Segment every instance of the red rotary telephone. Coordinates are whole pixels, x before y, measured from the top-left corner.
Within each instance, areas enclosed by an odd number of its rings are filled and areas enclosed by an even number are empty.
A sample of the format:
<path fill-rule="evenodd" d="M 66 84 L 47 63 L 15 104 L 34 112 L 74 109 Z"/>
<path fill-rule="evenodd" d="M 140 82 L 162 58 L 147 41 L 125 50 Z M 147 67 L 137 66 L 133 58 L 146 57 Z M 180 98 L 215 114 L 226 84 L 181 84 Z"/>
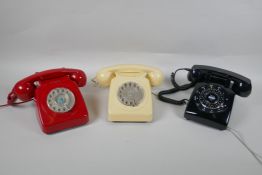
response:
<path fill-rule="evenodd" d="M 54 69 L 36 73 L 17 82 L 12 91 L 8 96 L 8 105 L 16 105 L 15 101 L 19 99 L 23 102 L 34 100 L 37 106 L 37 110 L 39 115 L 39 121 L 43 131 L 48 134 L 71 128 L 77 126 L 82 125 L 88 122 L 88 111 L 85 104 L 84 100 L 78 87 L 83 87 L 86 83 L 86 76 L 83 71 L 78 69 L 73 69 L 62 68 L 58 69 Z"/>

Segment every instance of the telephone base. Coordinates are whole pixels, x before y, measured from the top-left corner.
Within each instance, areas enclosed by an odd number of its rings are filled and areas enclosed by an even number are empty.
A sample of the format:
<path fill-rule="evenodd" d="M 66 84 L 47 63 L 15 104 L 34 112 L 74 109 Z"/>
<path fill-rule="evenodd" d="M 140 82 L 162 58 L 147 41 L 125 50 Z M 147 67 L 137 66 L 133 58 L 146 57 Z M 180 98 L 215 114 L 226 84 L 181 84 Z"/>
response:
<path fill-rule="evenodd" d="M 195 87 L 194 91 L 193 91 L 185 111 L 184 117 L 189 120 L 192 120 L 199 123 L 215 128 L 222 130 L 226 129 L 229 122 L 230 117 L 234 100 L 234 94 L 231 89 L 225 88 L 217 84 L 211 83 L 198 83 Z"/>
<path fill-rule="evenodd" d="M 118 114 L 116 115 L 112 114 L 110 115 L 109 113 L 108 121 L 115 122 L 152 122 L 152 114 L 144 115 L 136 115 Z"/>
<path fill-rule="evenodd" d="M 89 120 L 88 115 L 88 111 L 81 93 L 78 87 L 75 82 L 71 81 L 67 76 L 62 78 L 47 80 L 43 83 L 36 89 L 35 94 L 35 100 L 38 110 L 39 122 L 43 131 L 48 134 L 53 133 L 72 128 L 78 126 L 86 124 Z M 66 112 L 55 112 L 51 110 L 48 106 L 47 99 L 48 101 L 48 95 L 52 90 L 58 88 L 63 88 L 67 89 L 73 93 L 75 97 L 75 103 L 72 109 Z"/>
<path fill-rule="evenodd" d="M 153 120 L 152 109 L 152 103 L 151 86 L 149 80 L 144 76 L 146 75 L 131 77 L 118 75 L 117 77 L 112 80 L 110 88 L 109 105 L 108 112 L 109 114 L 108 119 L 109 121 L 128 122 L 150 122 Z M 130 103 L 129 99 L 136 99 L 136 102 Z M 121 101 L 121 97 L 126 100 Z M 141 91 L 140 95 L 136 94 Z M 136 93 L 130 93 L 134 91 Z M 136 96 L 136 98 L 132 97 Z"/>

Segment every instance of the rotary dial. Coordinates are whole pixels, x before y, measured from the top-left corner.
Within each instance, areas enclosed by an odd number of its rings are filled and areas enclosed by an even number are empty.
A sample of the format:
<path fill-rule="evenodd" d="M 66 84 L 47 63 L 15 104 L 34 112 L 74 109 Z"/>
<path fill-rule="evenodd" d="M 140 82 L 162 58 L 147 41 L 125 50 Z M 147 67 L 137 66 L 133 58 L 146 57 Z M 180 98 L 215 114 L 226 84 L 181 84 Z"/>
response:
<path fill-rule="evenodd" d="M 202 86 L 198 89 L 197 90 L 194 96 L 194 99 L 198 109 L 204 112 L 211 113 L 216 113 L 225 111 L 227 108 L 227 103 L 229 99 L 226 97 L 225 96 L 225 92 L 224 88 L 218 85 L 212 84 L 209 84 Z"/>
<path fill-rule="evenodd" d="M 138 85 L 137 83 L 133 82 L 125 82 L 118 90 L 118 98 L 121 103 L 127 106 L 131 106 L 134 107 L 139 105 L 143 99 L 144 97 L 144 92 L 143 88 Z"/>
<path fill-rule="evenodd" d="M 47 97 L 47 104 L 50 110 L 54 111 L 55 112 L 64 113 L 69 111 L 74 107 L 75 103 L 75 97 L 74 95 L 69 89 L 65 88 L 57 88 L 50 91 Z"/>

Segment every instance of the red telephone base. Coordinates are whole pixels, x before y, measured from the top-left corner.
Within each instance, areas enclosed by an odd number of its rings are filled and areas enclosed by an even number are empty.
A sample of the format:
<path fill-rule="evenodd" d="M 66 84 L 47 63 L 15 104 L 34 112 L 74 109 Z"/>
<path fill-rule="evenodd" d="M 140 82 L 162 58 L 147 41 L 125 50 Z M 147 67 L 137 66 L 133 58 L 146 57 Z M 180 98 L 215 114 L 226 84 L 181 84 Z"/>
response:
<path fill-rule="evenodd" d="M 64 130 L 78 126 L 86 124 L 89 120 L 88 116 L 88 112 L 83 98 L 81 93 L 77 85 L 74 81 L 70 80 L 69 77 L 65 77 L 61 78 L 53 79 L 42 81 L 40 82 L 40 86 L 36 89 L 35 94 L 35 99 L 38 111 L 39 117 L 39 122 L 43 131 L 48 134 L 49 134 Z M 74 94 L 75 98 L 75 103 L 73 108 L 69 111 L 64 113 L 60 113 L 52 111 L 48 106 L 47 101 L 47 97 L 50 91 L 56 88 L 65 88 L 70 90 Z"/>

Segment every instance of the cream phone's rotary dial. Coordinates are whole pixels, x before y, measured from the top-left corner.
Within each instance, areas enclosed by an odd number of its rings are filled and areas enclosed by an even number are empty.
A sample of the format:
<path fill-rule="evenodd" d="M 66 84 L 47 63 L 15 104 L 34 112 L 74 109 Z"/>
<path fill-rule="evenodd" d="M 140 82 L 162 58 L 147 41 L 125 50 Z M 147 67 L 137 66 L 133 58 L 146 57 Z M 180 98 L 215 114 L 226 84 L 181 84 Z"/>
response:
<path fill-rule="evenodd" d="M 51 111 L 62 113 L 70 111 L 74 106 L 75 104 L 75 97 L 74 95 L 69 89 L 65 88 L 57 88 L 50 91 L 47 97 L 47 104 L 50 110 L 53 110 Z"/>
<path fill-rule="evenodd" d="M 118 98 L 121 103 L 127 106 L 132 106 L 134 107 L 139 105 L 143 99 L 144 97 L 144 92 L 143 88 L 138 85 L 137 83 L 133 82 L 125 82 L 118 90 Z"/>

